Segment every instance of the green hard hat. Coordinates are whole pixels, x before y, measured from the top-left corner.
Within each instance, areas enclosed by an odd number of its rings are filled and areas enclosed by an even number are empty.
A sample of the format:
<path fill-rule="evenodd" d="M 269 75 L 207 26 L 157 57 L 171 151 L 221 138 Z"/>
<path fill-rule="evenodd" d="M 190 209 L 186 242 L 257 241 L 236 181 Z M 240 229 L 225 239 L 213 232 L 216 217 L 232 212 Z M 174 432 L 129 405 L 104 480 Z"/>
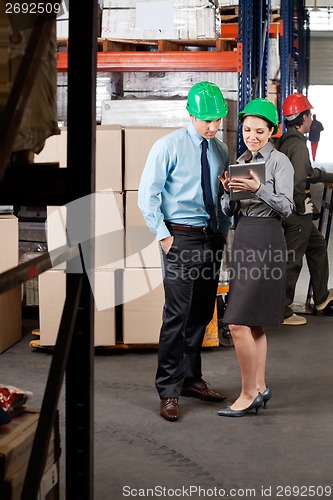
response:
<path fill-rule="evenodd" d="M 226 102 L 219 87 L 215 84 L 210 82 L 205 81 L 195 84 L 189 91 L 186 109 L 193 116 L 201 120 L 212 121 L 223 117 L 227 115 L 228 111 L 227 103 Z"/>
<path fill-rule="evenodd" d="M 238 117 L 242 122 L 244 117 L 248 115 L 257 116 L 262 118 L 270 122 L 274 127 L 274 134 L 276 134 L 278 130 L 278 113 L 276 108 L 274 104 L 266 99 L 262 98 L 257 98 L 252 100 L 245 106 L 244 110 L 238 113 Z"/>

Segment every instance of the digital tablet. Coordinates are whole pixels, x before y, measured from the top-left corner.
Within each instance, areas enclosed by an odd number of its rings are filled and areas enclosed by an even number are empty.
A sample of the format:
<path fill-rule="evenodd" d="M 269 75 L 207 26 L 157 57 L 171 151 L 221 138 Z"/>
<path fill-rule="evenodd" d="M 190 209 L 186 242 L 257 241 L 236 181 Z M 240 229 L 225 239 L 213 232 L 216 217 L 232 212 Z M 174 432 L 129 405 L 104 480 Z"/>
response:
<path fill-rule="evenodd" d="M 248 163 L 231 165 L 229 167 L 229 173 L 230 179 L 234 177 L 249 177 L 249 171 L 252 170 L 259 178 L 262 183 L 265 183 L 265 162 L 256 162 L 252 163 Z M 248 191 L 234 192 L 230 188 L 230 200 L 239 200 L 252 198 L 252 193 Z"/>

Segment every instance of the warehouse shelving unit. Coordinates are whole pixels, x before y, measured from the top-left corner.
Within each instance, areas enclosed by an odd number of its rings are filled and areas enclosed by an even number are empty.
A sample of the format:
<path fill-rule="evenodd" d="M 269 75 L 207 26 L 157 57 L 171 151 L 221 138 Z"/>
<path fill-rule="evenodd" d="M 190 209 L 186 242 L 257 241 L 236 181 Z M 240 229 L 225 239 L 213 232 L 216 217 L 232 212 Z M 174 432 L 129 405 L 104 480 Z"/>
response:
<path fill-rule="evenodd" d="M 293 93 L 295 89 L 300 93 L 307 93 L 309 85 L 309 43 L 310 39 L 309 16 L 305 6 L 305 0 L 281 0 L 281 17 L 283 24 L 283 33 L 280 40 L 280 59 L 281 63 L 280 92 L 281 102 L 283 102 L 288 95 Z M 280 121 L 282 121 L 282 115 L 280 109 Z"/>
<path fill-rule="evenodd" d="M 164 52 L 98 52 L 97 59 L 97 70 L 101 72 L 149 71 L 165 71 L 174 72 L 189 71 L 208 72 L 212 71 L 221 72 L 238 72 L 242 71 L 242 46 L 238 43 L 237 52 L 231 51 L 215 52 L 211 51 L 193 52 L 168 51 Z M 58 71 L 66 72 L 68 67 L 67 52 L 58 52 Z"/>
<path fill-rule="evenodd" d="M 97 33 L 97 0 L 90 2 L 78 0 L 69 21 L 69 34 L 70 42 L 68 66 L 68 130 L 67 169 L 60 169 L 57 164 L 11 164 L 11 152 L 32 87 L 37 68 L 44 53 L 55 17 L 36 14 L 34 27 L 17 76 L 13 85 L 4 114 L 1 118 L 0 197 L 1 204 L 18 205 L 64 205 L 95 192 L 96 67 Z M 66 276 L 66 299 L 58 336 L 51 363 L 37 429 L 29 462 L 22 494 L 22 500 L 34 500 L 38 498 L 38 490 L 44 467 L 49 442 L 64 376 L 66 372 L 66 497 L 72 499 L 78 498 L 93 499 L 93 417 L 94 303 L 88 278 L 85 269 L 90 269 L 93 258 L 93 248 L 85 248 L 85 258 L 83 263 L 79 244 L 74 241 L 68 249 L 59 254 L 57 262 L 48 253 L 23 264 L 0 275 L 0 292 L 4 292 L 40 274 L 53 266 L 66 260 L 69 272 L 77 269 L 77 265 L 83 266 L 83 272 L 79 274 L 68 272 Z M 91 221 L 94 207 L 87 202 L 81 215 L 84 220 Z M 67 217 L 68 224 L 75 224 L 75 215 L 69 209 Z M 89 234 L 94 235 L 94 229 L 90 223 Z"/>
<path fill-rule="evenodd" d="M 280 88 L 281 102 L 283 102 L 287 96 L 293 92 L 294 86 L 294 38 L 293 15 L 293 2 L 286 0 L 281 0 L 281 18 L 283 22 L 284 29 L 280 42 Z M 282 123 L 282 114 L 280 108 L 280 120 Z"/>
<path fill-rule="evenodd" d="M 95 191 L 95 91 L 96 71 L 234 71 L 239 73 L 239 105 L 242 109 L 251 97 L 267 97 L 267 42 L 269 34 L 278 32 L 281 37 L 281 100 L 293 89 L 293 74 L 291 70 L 293 59 L 292 2 L 281 0 L 281 13 L 283 24 L 279 23 L 279 29 L 269 23 L 270 0 L 251 1 L 239 0 L 238 42 L 236 51 L 208 52 L 127 52 L 97 53 L 97 1 L 76 0 L 75 9 L 69 17 L 69 52 L 58 54 L 58 71 L 68 71 L 68 157 L 67 169 L 60 169 L 55 165 L 22 165 L 7 168 L 12 142 L 9 133 L 14 137 L 21 117 L 17 114 L 15 123 L 2 135 L 4 139 L 0 167 L 1 174 L 0 197 L 2 204 L 31 205 L 64 205 L 73 200 L 88 196 Z M 66 300 L 57 342 L 54 351 L 37 431 L 29 464 L 22 499 L 31 500 L 36 498 L 53 421 L 65 372 L 66 376 L 66 496 L 72 500 L 76 498 L 93 499 L 93 399 L 94 315 L 93 298 L 86 272 L 82 274 L 67 274 Z M 50 255 L 42 256 L 0 276 L 0 292 L 32 278 L 52 267 Z M 44 38 L 36 30 L 35 45 L 26 53 L 19 83 L 21 90 L 11 102 L 14 111 L 19 102 L 24 105 L 25 99 L 20 101 L 23 81 L 28 95 L 29 81 L 33 80 L 34 72 L 30 67 L 31 61 L 37 63 L 43 52 Z M 80 249 L 78 244 L 74 251 L 63 253 L 63 260 L 69 259 L 68 266 L 74 266 L 80 257 Z M 85 217 L 89 220 L 93 207 L 87 204 Z M 90 226 L 90 234 L 94 234 L 94 228 Z M 239 153 L 243 147 L 239 140 Z M 92 248 L 89 259 L 93 259 Z M 73 215 L 68 213 L 69 222 Z"/>
<path fill-rule="evenodd" d="M 239 75 L 238 102 L 239 109 L 243 109 L 249 100 L 260 97 L 267 98 L 268 94 L 268 44 L 270 33 L 270 0 L 261 0 L 249 2 L 245 0 L 239 0 L 239 15 L 238 24 L 239 42 L 242 43 L 243 51 L 243 58 L 242 71 Z M 241 132 L 241 126 L 239 123 L 238 130 L 238 155 L 242 154 L 245 149 Z"/>
<path fill-rule="evenodd" d="M 277 23 L 273 26 L 270 25 L 270 0 L 249 1 L 240 0 L 238 7 L 238 25 L 233 24 L 231 28 L 222 25 L 222 33 L 225 38 L 238 38 L 237 50 L 231 51 L 217 51 L 189 52 L 182 51 L 144 52 L 137 51 L 111 52 L 97 52 L 97 71 L 112 72 L 137 71 L 166 71 L 170 72 L 183 71 L 198 71 L 235 72 L 239 73 L 238 98 L 239 109 L 243 108 L 250 99 L 257 97 L 267 97 L 268 91 L 268 44 L 269 36 L 277 36 L 282 33 L 283 23 Z M 66 72 L 68 65 L 67 52 L 58 52 L 58 71 Z M 238 136 L 238 154 L 244 150 L 240 130 Z M 171 45 L 177 42 L 170 40 Z"/>
<path fill-rule="evenodd" d="M 305 7 L 303 0 L 296 0 L 296 8 L 294 28 L 295 28 L 295 37 L 294 41 L 295 51 L 295 87 L 299 93 L 306 93 L 309 86 L 309 49 L 310 37 L 309 18 L 309 14 Z"/>
<path fill-rule="evenodd" d="M 222 33 L 225 37 L 225 30 L 230 37 L 231 33 L 234 38 L 238 38 L 236 50 L 230 51 L 219 50 L 225 42 L 223 38 L 215 40 L 190 40 L 187 44 L 199 46 L 203 44 L 215 46 L 216 51 L 206 51 L 192 52 L 184 50 L 185 41 L 174 40 L 158 41 L 150 42 L 156 44 L 157 51 L 133 51 L 134 44 L 151 43 L 148 41 L 122 40 L 106 40 L 101 44 L 106 47 L 106 52 L 97 52 L 97 71 L 103 72 L 148 71 L 164 71 L 168 72 L 195 71 L 237 72 L 239 76 L 238 95 L 239 110 L 243 108 L 249 100 L 255 97 L 268 97 L 268 45 L 269 37 L 276 37 L 283 34 L 283 22 L 270 24 L 271 11 L 271 0 L 248 1 L 240 0 L 238 7 L 238 25 L 233 24 L 228 31 L 228 24 L 222 26 Z M 64 52 L 58 52 L 58 72 L 66 72 L 68 67 L 68 54 Z M 244 149 L 240 125 L 238 127 L 237 146 L 238 154 L 242 153 Z M 113 47 L 115 51 L 109 52 L 107 47 Z M 122 45 L 126 51 L 117 51 Z M 176 50 L 171 51 L 170 47 Z"/>

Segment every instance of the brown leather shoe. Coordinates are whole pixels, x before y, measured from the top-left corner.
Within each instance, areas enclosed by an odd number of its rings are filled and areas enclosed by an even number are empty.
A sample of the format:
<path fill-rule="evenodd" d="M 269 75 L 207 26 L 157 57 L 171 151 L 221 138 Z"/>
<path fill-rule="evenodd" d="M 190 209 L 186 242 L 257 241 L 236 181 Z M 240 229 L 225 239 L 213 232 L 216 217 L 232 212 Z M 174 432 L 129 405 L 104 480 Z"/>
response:
<path fill-rule="evenodd" d="M 160 415 L 164 418 L 169 421 L 175 421 L 178 419 L 179 415 L 179 411 L 178 398 L 174 397 L 170 397 L 172 398 L 167 398 L 161 399 L 160 406 Z"/>
<path fill-rule="evenodd" d="M 200 380 L 189 386 L 183 387 L 181 393 L 182 396 L 191 397 L 195 397 L 205 401 L 218 402 L 223 402 L 227 397 L 217 392 L 213 391 L 208 388 L 207 384 L 204 380 Z"/>

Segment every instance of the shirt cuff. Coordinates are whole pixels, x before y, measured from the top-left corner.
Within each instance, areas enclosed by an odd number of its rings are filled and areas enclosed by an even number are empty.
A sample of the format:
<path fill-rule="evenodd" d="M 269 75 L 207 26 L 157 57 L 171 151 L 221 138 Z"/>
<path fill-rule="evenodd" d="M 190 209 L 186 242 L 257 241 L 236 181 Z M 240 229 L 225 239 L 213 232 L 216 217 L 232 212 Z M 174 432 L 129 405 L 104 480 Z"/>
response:
<path fill-rule="evenodd" d="M 263 189 L 263 185 L 261 182 L 260 185 L 258 189 L 258 190 L 253 193 L 256 196 L 260 196 L 265 190 Z"/>
<path fill-rule="evenodd" d="M 159 241 L 170 236 L 172 236 L 171 235 L 165 224 L 166 223 L 162 223 L 157 229 L 156 236 L 157 240 L 159 240 Z"/>

